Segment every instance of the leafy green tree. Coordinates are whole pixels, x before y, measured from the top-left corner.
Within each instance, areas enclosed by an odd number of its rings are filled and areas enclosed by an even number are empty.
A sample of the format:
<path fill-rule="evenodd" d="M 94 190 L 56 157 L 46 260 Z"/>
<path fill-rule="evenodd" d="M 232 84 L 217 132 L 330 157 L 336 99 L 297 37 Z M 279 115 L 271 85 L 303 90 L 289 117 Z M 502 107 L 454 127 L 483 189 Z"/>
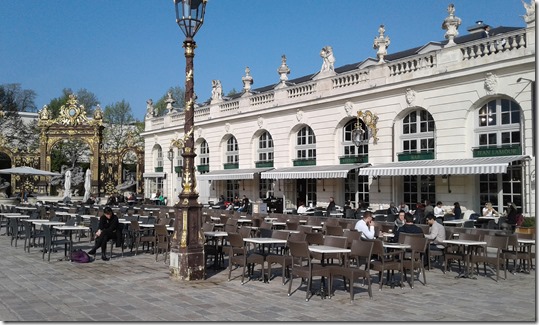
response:
<path fill-rule="evenodd" d="M 160 116 L 165 115 L 168 111 L 166 108 L 167 104 L 166 101 L 168 97 L 169 91 L 172 95 L 172 97 L 175 101 L 174 107 L 179 109 L 179 111 L 183 111 L 185 98 L 185 90 L 181 87 L 177 86 L 175 87 L 170 87 L 168 91 L 154 104 L 154 108 L 156 113 L 156 116 Z"/>
<path fill-rule="evenodd" d="M 96 106 L 99 102 L 97 96 L 93 93 L 84 88 L 82 88 L 75 93 L 79 104 L 84 106 L 87 116 L 92 116 Z M 49 110 L 51 114 L 52 118 L 58 118 L 61 106 L 66 104 L 70 94 L 74 93 L 71 88 L 64 88 L 60 97 L 52 99 L 48 105 Z"/>

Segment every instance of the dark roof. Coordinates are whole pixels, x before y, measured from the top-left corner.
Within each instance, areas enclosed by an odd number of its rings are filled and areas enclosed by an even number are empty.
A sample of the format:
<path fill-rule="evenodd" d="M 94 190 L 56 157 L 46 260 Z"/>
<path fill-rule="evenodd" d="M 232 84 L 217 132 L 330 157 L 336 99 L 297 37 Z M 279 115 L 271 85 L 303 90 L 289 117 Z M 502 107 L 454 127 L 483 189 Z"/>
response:
<path fill-rule="evenodd" d="M 448 40 L 444 40 L 437 42 L 429 42 L 424 45 L 386 55 L 384 58 L 387 62 L 398 60 L 407 57 L 415 55 L 426 45 L 431 44 L 437 44 L 444 45 L 448 43 Z M 461 44 L 481 39 L 484 35 L 480 32 L 476 32 L 457 37 L 454 39 L 454 43 Z M 345 65 L 335 68 L 335 72 L 339 74 L 351 71 L 356 70 L 358 67 L 363 61 Z M 524 27 L 509 27 L 499 26 L 501 27 L 491 28 L 490 34 L 493 35 L 501 34 L 521 29 Z M 287 84 L 294 85 L 309 82 L 318 72 L 293 79 L 287 81 Z M 277 83 L 269 85 L 254 89 L 253 88 L 253 93 L 260 93 L 273 90 L 277 84 Z M 234 95 L 228 97 L 229 100 L 233 100 L 239 98 L 243 95 L 243 91 Z"/>

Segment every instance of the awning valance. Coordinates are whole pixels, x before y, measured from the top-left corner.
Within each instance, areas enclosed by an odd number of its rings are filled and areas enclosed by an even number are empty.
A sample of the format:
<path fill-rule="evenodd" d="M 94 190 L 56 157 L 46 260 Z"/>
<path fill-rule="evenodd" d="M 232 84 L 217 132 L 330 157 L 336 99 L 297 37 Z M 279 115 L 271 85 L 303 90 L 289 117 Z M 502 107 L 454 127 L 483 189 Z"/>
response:
<path fill-rule="evenodd" d="M 349 171 L 371 165 L 367 163 L 362 164 L 346 164 L 338 165 L 316 166 L 306 166 L 296 167 L 280 168 L 261 173 L 261 179 L 302 179 L 325 178 L 346 178 Z"/>
<path fill-rule="evenodd" d="M 195 178 L 200 181 L 207 180 L 235 180 L 250 179 L 254 179 L 254 174 L 259 173 L 272 169 L 273 168 L 255 168 L 253 169 L 232 169 L 212 171 L 204 174 L 199 175 Z"/>
<path fill-rule="evenodd" d="M 143 178 L 164 178 L 166 177 L 164 172 L 146 172 L 148 173 L 143 173 Z"/>
<path fill-rule="evenodd" d="M 482 157 L 480 158 L 437 160 L 429 160 L 413 161 L 397 162 L 382 164 L 361 169 L 359 175 L 380 176 L 398 176 L 421 175 L 452 175 L 506 173 L 509 163 L 521 160 L 528 156 L 521 156 Z"/>

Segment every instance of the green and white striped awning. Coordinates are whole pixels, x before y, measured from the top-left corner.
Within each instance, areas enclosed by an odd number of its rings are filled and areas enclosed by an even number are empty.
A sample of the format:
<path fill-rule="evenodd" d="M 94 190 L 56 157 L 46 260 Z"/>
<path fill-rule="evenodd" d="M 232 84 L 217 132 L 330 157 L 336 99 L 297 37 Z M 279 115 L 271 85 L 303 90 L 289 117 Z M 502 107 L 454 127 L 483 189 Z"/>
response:
<path fill-rule="evenodd" d="M 457 159 L 443 160 L 426 160 L 414 161 L 396 162 L 381 164 L 361 169 L 359 175 L 378 176 L 398 176 L 421 175 L 461 175 L 506 173 L 508 165 L 512 162 L 522 160 L 528 156 L 518 155 L 520 156 L 480 157 L 482 158 Z"/>
<path fill-rule="evenodd" d="M 349 171 L 371 165 L 367 163 L 361 164 L 345 164 L 337 165 L 315 166 L 308 166 L 280 168 L 261 173 L 261 179 L 307 179 L 340 178 L 346 178 Z"/>

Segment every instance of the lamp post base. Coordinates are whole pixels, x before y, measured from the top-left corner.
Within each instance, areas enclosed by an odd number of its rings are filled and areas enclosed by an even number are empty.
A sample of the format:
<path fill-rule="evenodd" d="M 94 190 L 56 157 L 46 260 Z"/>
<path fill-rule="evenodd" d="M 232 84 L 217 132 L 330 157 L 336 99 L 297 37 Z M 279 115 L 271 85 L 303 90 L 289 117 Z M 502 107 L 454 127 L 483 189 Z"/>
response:
<path fill-rule="evenodd" d="M 203 248 L 197 249 L 187 252 L 170 252 L 170 275 L 171 279 L 176 280 L 192 281 L 197 280 L 204 280 L 205 276 L 204 255 Z"/>

